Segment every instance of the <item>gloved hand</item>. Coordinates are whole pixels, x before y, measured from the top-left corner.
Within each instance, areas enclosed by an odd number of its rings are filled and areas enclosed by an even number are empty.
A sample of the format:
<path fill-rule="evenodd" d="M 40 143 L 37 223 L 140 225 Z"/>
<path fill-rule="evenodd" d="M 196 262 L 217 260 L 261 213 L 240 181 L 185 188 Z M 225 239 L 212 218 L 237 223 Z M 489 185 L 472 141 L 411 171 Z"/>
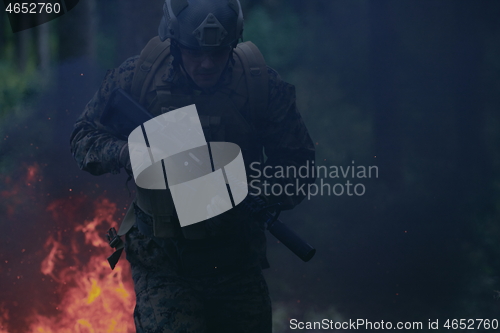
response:
<path fill-rule="evenodd" d="M 123 167 L 129 176 L 133 175 L 131 163 L 128 146 L 127 142 L 122 148 L 119 155 L 119 161 L 120 167 Z"/>
<path fill-rule="evenodd" d="M 265 199 L 259 196 L 249 193 L 246 198 L 233 209 L 226 213 L 231 215 L 233 218 L 229 220 L 220 216 L 216 216 L 207 220 L 206 221 L 206 229 L 209 235 L 215 235 L 225 230 L 229 230 L 235 227 L 234 220 L 239 214 L 243 215 L 250 216 L 260 222 L 258 224 L 263 230 L 265 220 L 258 215 L 264 213 L 267 206 Z M 209 212 L 215 212 L 216 205 L 211 205 Z"/>
<path fill-rule="evenodd" d="M 250 192 L 247 196 L 236 208 L 240 210 L 243 214 L 252 215 L 262 212 L 267 205 L 267 203 L 263 197 L 254 194 Z"/>

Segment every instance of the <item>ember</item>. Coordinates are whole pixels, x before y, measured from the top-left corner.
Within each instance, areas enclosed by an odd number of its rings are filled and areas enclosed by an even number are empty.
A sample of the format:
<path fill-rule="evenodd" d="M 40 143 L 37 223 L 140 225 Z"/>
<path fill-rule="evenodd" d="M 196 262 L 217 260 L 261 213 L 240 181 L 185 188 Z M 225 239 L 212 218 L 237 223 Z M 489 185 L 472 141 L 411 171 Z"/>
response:
<path fill-rule="evenodd" d="M 74 235 L 70 248 L 61 241 L 61 233 L 56 238 L 51 237 L 47 240 L 46 247 L 48 254 L 41 264 L 41 270 L 43 274 L 49 276 L 60 285 L 58 292 L 62 297 L 60 303 L 56 309 L 60 311 L 55 317 L 49 317 L 36 314 L 33 318 L 29 319 L 31 323 L 30 332 L 37 333 L 65 333 L 134 332 L 132 314 L 135 303 L 134 294 L 129 271 L 127 264 L 123 260 L 112 272 L 105 258 L 111 253 L 111 249 L 103 239 L 104 230 L 117 224 L 113 219 L 117 206 L 105 198 L 94 203 L 95 209 L 94 218 L 73 227 L 74 232 L 69 233 Z M 82 261 L 81 253 L 92 253 L 85 264 Z M 60 206 L 62 202 L 55 202 L 49 206 L 49 211 Z M 83 233 L 84 239 L 84 244 L 80 244 L 78 236 Z M 64 267 L 68 261 L 76 264 Z"/>
<path fill-rule="evenodd" d="M 113 252 L 104 239 L 106 231 L 111 227 L 117 227 L 116 218 L 123 213 L 117 211 L 116 205 L 105 198 L 99 198 L 92 203 L 86 196 L 78 195 L 49 202 L 45 213 L 40 212 L 40 201 L 35 202 L 40 189 L 34 185 L 42 178 L 39 167 L 35 164 L 24 169 L 21 177 L 1 177 L 6 187 L 0 193 L 7 212 L 7 220 L 21 226 L 21 222 L 26 219 L 27 214 L 34 214 L 39 223 L 44 224 L 48 213 L 52 231 L 38 251 L 34 251 L 30 245 L 19 250 L 23 256 L 19 263 L 28 265 L 32 263 L 38 271 L 34 271 L 30 274 L 12 273 L 10 263 L 14 258 L 12 252 L 4 253 L 2 261 L 8 276 L 13 275 L 22 286 L 23 293 L 0 301 L 0 333 L 26 332 L 31 333 L 68 333 L 135 332 L 132 313 L 135 303 L 135 296 L 129 267 L 126 260 L 122 260 L 112 271 L 106 259 Z M 22 322 L 18 320 L 20 309 L 23 313 Z"/>

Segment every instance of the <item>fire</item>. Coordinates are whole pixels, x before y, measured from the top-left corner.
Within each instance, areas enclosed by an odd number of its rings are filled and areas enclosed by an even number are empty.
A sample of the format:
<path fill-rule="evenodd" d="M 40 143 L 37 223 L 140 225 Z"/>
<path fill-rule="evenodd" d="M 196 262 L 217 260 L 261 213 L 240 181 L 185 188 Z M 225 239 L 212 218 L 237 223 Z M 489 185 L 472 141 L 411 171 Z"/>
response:
<path fill-rule="evenodd" d="M 56 258 L 63 259 L 62 254 L 59 243 L 55 241 L 54 241 L 53 237 L 49 237 L 46 242 L 45 247 L 46 248 L 50 247 L 51 248 L 48 256 L 42 261 L 41 268 L 41 272 L 45 275 L 50 275 L 55 279 L 57 279 L 52 273 L 55 267 L 55 261 L 58 259 Z"/>
<path fill-rule="evenodd" d="M 105 232 L 111 227 L 118 227 L 115 218 L 120 215 L 115 204 L 104 197 L 91 202 L 87 197 L 70 192 L 72 196 L 62 199 L 52 200 L 47 187 L 51 182 L 45 182 L 42 170 L 44 165 L 23 163 L 11 175 L 0 175 L 0 208 L 8 225 L 23 229 L 23 233 L 13 233 L 18 237 L 4 247 L 17 250 L 0 252 L 1 263 L 0 270 L 5 281 L 11 281 L 13 292 L 9 292 L 8 285 L 4 284 L 4 295 L 10 298 L 0 299 L 0 333 L 122 333 L 135 332 L 133 320 L 133 311 L 135 304 L 135 295 L 129 266 L 124 257 L 112 271 L 106 259 L 113 251 L 105 240 Z M 37 234 L 31 230 L 45 230 L 39 226 L 50 227 L 50 236 L 39 239 L 42 246 L 37 248 L 32 245 L 38 241 Z M 22 242 L 29 242 L 26 247 Z"/>
<path fill-rule="evenodd" d="M 29 185 L 36 180 L 36 178 L 39 172 L 39 166 L 36 164 L 35 164 L 31 166 L 28 166 L 27 170 L 26 183 Z"/>
<path fill-rule="evenodd" d="M 68 246 L 68 240 L 64 241 L 61 233 L 50 237 L 45 244 L 45 248 L 48 254 L 41 264 L 41 272 L 59 283 L 57 293 L 62 296 L 60 301 L 56 308 L 58 312 L 56 316 L 50 317 L 35 314 L 31 320 L 30 333 L 69 333 L 134 332 L 134 327 L 132 314 L 135 303 L 135 299 L 128 266 L 123 259 L 115 269 L 111 270 L 105 258 L 113 251 L 103 239 L 104 232 L 110 227 L 118 225 L 112 218 L 116 211 L 116 205 L 105 198 L 94 203 L 95 210 L 93 219 L 76 225 L 69 233 L 71 238 Z M 49 205 L 48 211 L 53 212 L 53 217 L 62 218 L 60 208 L 68 203 L 58 200 Z M 84 244 L 78 238 L 83 236 Z M 85 257 L 89 252 L 91 257 Z"/>
<path fill-rule="evenodd" d="M 9 176 L 5 175 L 0 175 L 0 184 L 3 184 L 3 188 L 0 192 L 0 197 L 3 202 L 6 209 L 7 217 L 12 217 L 18 207 L 23 206 L 26 202 L 28 197 L 33 193 L 36 188 L 37 183 L 41 182 L 42 178 L 40 174 L 40 167 L 37 162 L 31 165 L 22 164 L 19 170 L 17 171 L 18 175 L 14 175 Z M 23 180 L 17 183 L 15 180 L 17 176 Z"/>
<path fill-rule="evenodd" d="M 6 328 L 6 326 L 4 323 L 8 321 L 9 317 L 9 313 L 7 309 L 4 308 L 4 306 L 0 306 L 1 313 L 0 316 L 0 333 L 9 333 Z"/>

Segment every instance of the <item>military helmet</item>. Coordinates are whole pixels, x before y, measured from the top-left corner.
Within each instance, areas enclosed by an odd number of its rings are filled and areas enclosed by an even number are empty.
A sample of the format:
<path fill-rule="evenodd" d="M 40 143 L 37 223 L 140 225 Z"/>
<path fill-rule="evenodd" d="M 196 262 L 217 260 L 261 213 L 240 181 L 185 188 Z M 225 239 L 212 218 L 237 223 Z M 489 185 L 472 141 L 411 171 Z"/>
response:
<path fill-rule="evenodd" d="M 236 46 L 238 39 L 242 36 L 243 26 L 243 16 L 239 0 L 165 0 L 163 8 L 164 14 L 159 27 L 159 37 L 163 41 L 169 37 L 184 47 L 191 48 L 224 47 L 229 45 Z"/>

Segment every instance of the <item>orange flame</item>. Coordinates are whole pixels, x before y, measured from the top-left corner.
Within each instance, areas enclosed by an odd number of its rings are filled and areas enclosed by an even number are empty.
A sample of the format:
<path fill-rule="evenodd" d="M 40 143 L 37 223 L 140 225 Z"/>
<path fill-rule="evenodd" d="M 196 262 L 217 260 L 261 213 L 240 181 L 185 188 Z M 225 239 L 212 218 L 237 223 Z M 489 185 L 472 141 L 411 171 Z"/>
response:
<path fill-rule="evenodd" d="M 6 323 L 8 321 L 9 317 L 9 313 L 7 309 L 5 309 L 3 305 L 1 306 L 0 307 L 0 333 L 9 333 L 6 328 L 8 326 L 3 323 Z"/>
<path fill-rule="evenodd" d="M 114 218 L 117 212 L 116 205 L 107 199 L 100 199 L 91 204 L 83 197 L 73 195 L 68 198 L 52 201 L 46 210 L 52 215 L 52 225 L 56 231 L 44 242 L 44 257 L 39 258 L 41 274 L 50 277 L 51 283 L 43 285 L 56 285 L 52 294 L 56 295 L 58 299 L 33 299 L 34 307 L 41 303 L 46 307 L 33 314 L 31 309 L 22 309 L 27 319 L 19 320 L 16 315 L 17 300 L 0 303 L 0 333 L 18 332 L 45 333 L 135 332 L 132 315 L 135 302 L 135 296 L 129 267 L 124 257 L 112 272 L 105 258 L 113 252 L 103 237 L 107 229 L 118 226 Z M 40 193 L 44 179 L 39 165 L 35 163 L 30 165 L 23 164 L 14 175 L 0 175 L 0 182 L 4 185 L 0 192 L 0 210 L 6 212 L 5 218 L 13 223 L 24 217 L 24 212 L 35 212 L 38 203 L 44 202 L 40 198 L 47 198 L 50 193 Z M 26 295 L 40 295 L 31 289 L 35 284 L 26 285 Z M 82 212 L 92 217 L 86 220 L 82 216 Z M 7 304 L 14 304 L 11 309 L 7 308 Z M 35 281 L 35 273 L 30 281 Z"/>
<path fill-rule="evenodd" d="M 39 172 L 39 168 L 38 164 L 35 163 L 34 165 L 30 166 L 27 167 L 26 183 L 29 185 L 36 180 L 36 178 Z"/>
<path fill-rule="evenodd" d="M 72 235 L 71 246 L 64 246 L 60 232 L 56 238 L 50 236 L 45 245 L 48 254 L 41 264 L 41 273 L 50 276 L 59 283 L 59 294 L 63 296 L 56 309 L 60 312 L 55 317 L 47 317 L 37 314 L 31 319 L 30 333 L 107 333 L 135 332 L 132 313 L 135 303 L 135 299 L 128 266 L 123 259 L 112 272 L 105 258 L 113 251 L 103 239 L 103 231 L 118 224 L 112 219 L 116 209 L 116 205 L 105 198 L 95 203 L 95 209 L 94 218 L 74 227 Z M 92 253 L 86 263 L 81 263 L 81 253 Z M 64 204 L 58 201 L 50 205 L 48 211 L 54 210 Z M 83 233 L 85 245 L 80 245 L 76 238 Z M 65 267 L 63 261 L 68 259 L 77 264 Z"/>
<path fill-rule="evenodd" d="M 41 268 L 41 272 L 45 275 L 49 275 L 55 279 L 58 279 L 52 273 L 55 267 L 55 263 L 57 259 L 63 259 L 62 250 L 61 252 L 60 244 L 53 239 L 53 237 L 49 237 L 46 242 L 45 247 L 51 247 L 49 255 L 42 261 Z"/>
<path fill-rule="evenodd" d="M 0 175 L 0 181 L 5 189 L 0 192 L 0 197 L 2 200 L 2 204 L 6 210 L 8 218 L 12 217 L 19 206 L 20 207 L 24 205 L 30 198 L 38 182 L 42 182 L 42 177 L 40 174 L 40 166 L 35 162 L 33 165 L 28 165 L 24 164 L 21 166 L 17 176 L 22 179 L 20 181 L 16 181 L 16 176 L 13 177 L 4 175 Z"/>

